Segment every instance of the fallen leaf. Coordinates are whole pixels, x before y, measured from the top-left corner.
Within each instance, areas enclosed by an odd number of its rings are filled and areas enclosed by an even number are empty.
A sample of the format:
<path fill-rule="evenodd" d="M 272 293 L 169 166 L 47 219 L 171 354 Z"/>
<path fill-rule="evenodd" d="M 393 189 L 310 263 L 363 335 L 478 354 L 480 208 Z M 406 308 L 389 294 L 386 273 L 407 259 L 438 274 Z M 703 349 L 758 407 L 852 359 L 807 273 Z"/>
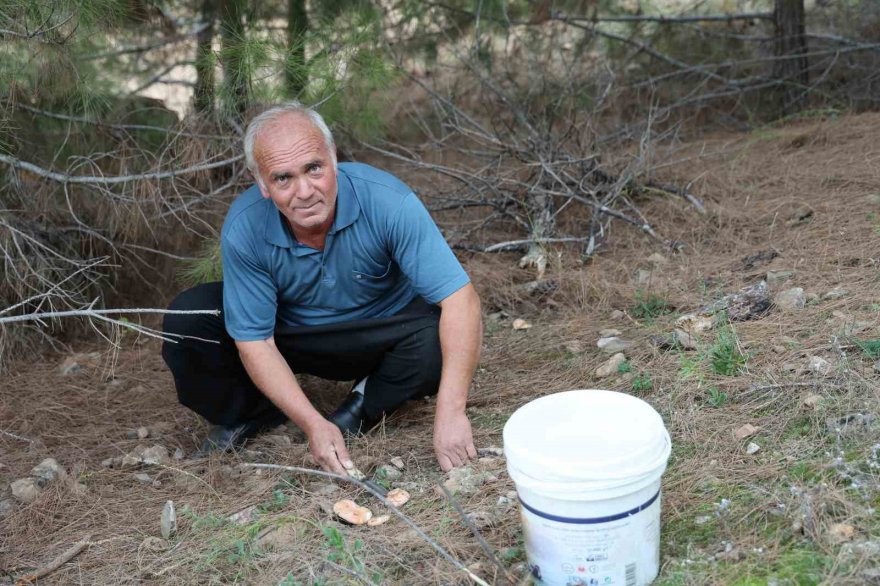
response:
<path fill-rule="evenodd" d="M 512 326 L 514 330 L 523 330 L 531 328 L 532 326 L 530 323 L 521 318 L 518 318 L 513 321 Z"/>
<path fill-rule="evenodd" d="M 369 509 L 360 506 L 350 499 L 344 499 L 337 502 L 333 505 L 333 511 L 339 518 L 348 523 L 354 525 L 362 525 L 370 520 L 373 515 Z"/>
<path fill-rule="evenodd" d="M 411 499 L 410 494 L 406 491 L 399 488 L 395 488 L 388 492 L 385 498 L 387 502 L 397 508 L 401 507 Z"/>

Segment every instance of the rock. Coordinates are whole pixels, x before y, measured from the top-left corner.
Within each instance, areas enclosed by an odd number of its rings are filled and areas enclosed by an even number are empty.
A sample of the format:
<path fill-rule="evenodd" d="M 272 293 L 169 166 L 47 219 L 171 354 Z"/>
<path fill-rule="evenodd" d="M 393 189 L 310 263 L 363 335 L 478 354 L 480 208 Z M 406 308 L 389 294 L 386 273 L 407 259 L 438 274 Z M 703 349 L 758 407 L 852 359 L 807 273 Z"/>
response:
<path fill-rule="evenodd" d="M 665 265 L 669 263 L 668 259 L 659 253 L 656 252 L 652 254 L 647 258 L 648 262 L 655 265 Z"/>
<path fill-rule="evenodd" d="M 610 315 L 611 320 L 620 320 L 624 318 L 626 314 L 623 311 L 619 310 L 613 310 Z"/>
<path fill-rule="evenodd" d="M 839 287 L 835 287 L 822 295 L 821 298 L 823 300 L 833 300 L 841 298 L 849 294 L 848 291 Z"/>
<path fill-rule="evenodd" d="M 556 281 L 540 279 L 521 284 L 518 288 L 528 295 L 534 296 L 539 295 L 545 295 L 558 289 L 559 285 Z"/>
<path fill-rule="evenodd" d="M 701 313 L 712 314 L 726 310 L 728 318 L 732 321 L 741 321 L 758 318 L 768 311 L 771 305 L 769 290 L 766 281 L 761 280 L 758 284 L 745 287 L 736 293 L 730 294 L 715 302 L 701 308 Z"/>
<path fill-rule="evenodd" d="M 66 358 L 59 367 L 59 371 L 63 376 L 67 376 L 78 373 L 82 370 L 82 365 L 79 364 L 74 356 Z"/>
<path fill-rule="evenodd" d="M 876 567 L 872 568 L 868 568 L 861 570 L 860 577 L 864 582 L 868 586 L 880 586 L 880 567 Z"/>
<path fill-rule="evenodd" d="M 621 352 L 615 354 L 596 370 L 594 375 L 598 378 L 605 378 L 617 373 L 620 366 L 626 362 L 626 356 Z"/>
<path fill-rule="evenodd" d="M 374 527 L 385 523 L 390 520 L 390 515 L 385 515 L 375 516 L 370 519 L 366 522 L 369 527 Z"/>
<path fill-rule="evenodd" d="M 136 429 L 136 438 L 142 440 L 147 438 L 150 436 L 150 432 L 149 428 L 143 426 Z"/>
<path fill-rule="evenodd" d="M 149 485 L 153 483 L 153 479 L 149 475 L 145 473 L 135 473 L 133 476 L 136 481 L 141 484 L 145 485 Z"/>
<path fill-rule="evenodd" d="M 160 531 L 162 538 L 167 540 L 177 532 L 177 522 L 176 513 L 173 501 L 169 500 L 164 505 L 160 521 Z"/>
<path fill-rule="evenodd" d="M 490 447 L 482 448 L 477 449 L 478 455 L 482 457 L 490 456 L 493 457 L 503 457 L 504 455 L 503 448 L 499 447 L 491 446 Z"/>
<path fill-rule="evenodd" d="M 524 319 L 518 318 L 513 321 L 512 326 L 513 330 L 523 330 L 531 328 L 533 326 Z"/>
<path fill-rule="evenodd" d="M 271 526 L 262 531 L 256 538 L 254 542 L 255 547 L 259 552 L 274 551 L 288 551 L 295 550 L 305 537 L 305 530 L 296 523 L 286 523 L 279 526 Z"/>
<path fill-rule="evenodd" d="M 123 468 L 136 466 L 141 464 L 166 466 L 170 464 L 170 458 L 167 448 L 158 444 L 148 448 L 144 446 L 138 446 L 129 454 L 123 457 L 121 463 Z"/>
<path fill-rule="evenodd" d="M 126 439 L 133 440 L 139 439 L 138 438 L 137 430 L 131 429 L 133 430 L 130 430 L 126 431 L 125 435 Z"/>
<path fill-rule="evenodd" d="M 101 462 L 101 466 L 105 468 L 117 468 L 121 467 L 123 458 L 121 457 L 113 457 L 105 459 Z"/>
<path fill-rule="evenodd" d="M 822 397 L 816 394 L 810 394 L 803 400 L 803 404 L 807 407 L 812 409 L 816 409 L 822 400 Z"/>
<path fill-rule="evenodd" d="M 600 338 L 597 342 L 598 348 L 604 352 L 610 354 L 615 354 L 619 352 L 622 352 L 632 346 L 631 342 L 627 341 L 615 336 L 607 337 Z"/>
<path fill-rule="evenodd" d="M 673 339 L 683 350 L 697 350 L 697 344 L 694 336 L 680 329 L 676 329 L 673 333 Z"/>
<path fill-rule="evenodd" d="M 396 480 L 400 478 L 402 474 L 400 469 L 394 466 L 390 465 L 382 465 L 377 468 L 375 475 L 377 479 L 382 480 L 387 480 L 392 481 Z"/>
<path fill-rule="evenodd" d="M 513 501 L 509 498 L 505 496 L 499 496 L 499 497 L 496 503 L 496 507 L 500 508 L 505 509 L 512 505 Z"/>
<path fill-rule="evenodd" d="M 745 270 L 750 270 L 758 266 L 771 261 L 779 256 L 779 252 L 772 249 L 761 251 L 755 254 L 747 256 L 742 259 L 743 266 Z"/>
<path fill-rule="evenodd" d="M 564 343 L 563 346 L 565 350 L 572 354 L 582 354 L 585 350 L 583 343 L 579 340 L 571 340 Z"/>
<path fill-rule="evenodd" d="M 488 512 L 482 511 L 475 512 L 469 513 L 465 516 L 471 524 L 473 524 L 476 529 L 481 531 L 494 526 L 496 521 L 494 515 Z"/>
<path fill-rule="evenodd" d="M 844 560 L 849 561 L 865 559 L 880 558 L 880 541 L 876 540 L 862 540 L 860 541 L 854 541 L 843 545 L 840 550 L 840 555 Z"/>
<path fill-rule="evenodd" d="M 613 328 L 607 328 L 599 331 L 599 335 L 601 338 L 612 337 L 621 335 L 621 331 L 617 329 Z"/>
<path fill-rule="evenodd" d="M 878 362 L 874 363 L 873 368 L 874 372 L 880 374 L 880 361 L 876 361 Z"/>
<path fill-rule="evenodd" d="M 392 506 L 399 508 L 406 504 L 410 500 L 411 496 L 407 491 L 400 488 L 395 488 L 388 492 L 384 499 Z"/>
<path fill-rule="evenodd" d="M 41 495 L 41 489 L 36 479 L 32 478 L 25 478 L 14 481 L 10 485 L 10 487 L 13 497 L 17 500 L 23 503 L 30 503 L 35 501 Z"/>
<path fill-rule="evenodd" d="M 756 434 L 760 429 L 760 428 L 747 423 L 738 428 L 734 433 L 735 438 L 740 441 Z"/>
<path fill-rule="evenodd" d="M 855 527 L 849 524 L 841 523 L 837 523 L 830 526 L 828 530 L 828 537 L 833 543 L 838 544 L 848 541 L 851 541 L 854 537 L 856 532 Z"/>
<path fill-rule="evenodd" d="M 64 468 L 59 465 L 55 459 L 47 458 L 31 470 L 31 475 L 37 478 L 41 485 L 50 483 L 58 479 L 62 479 L 66 478 L 67 474 Z"/>
<path fill-rule="evenodd" d="M 173 457 L 174 460 L 179 461 L 184 459 L 185 455 L 184 451 L 179 447 L 177 447 L 174 452 Z"/>
<path fill-rule="evenodd" d="M 15 501 L 11 499 L 2 499 L 0 502 L 0 519 L 1 519 L 9 515 L 15 508 Z"/>
<path fill-rule="evenodd" d="M 163 539 L 153 536 L 147 536 L 141 543 L 138 550 L 144 550 L 155 553 L 159 553 L 165 551 L 169 548 L 168 542 Z"/>
<path fill-rule="evenodd" d="M 698 316 L 694 314 L 687 314 L 676 319 L 675 324 L 677 328 L 692 335 L 699 334 L 712 329 L 714 324 L 713 319 L 703 316 Z"/>
<path fill-rule="evenodd" d="M 482 486 L 489 482 L 497 481 L 497 478 L 488 471 L 476 471 L 470 466 L 454 468 L 447 473 L 447 478 L 442 484 L 453 494 L 467 495 L 476 493 Z M 440 490 L 440 495 L 445 497 Z"/>
<path fill-rule="evenodd" d="M 806 300 L 803 288 L 799 287 L 795 287 L 781 292 L 774 297 L 774 304 L 780 309 L 784 311 L 796 311 L 804 308 L 806 304 Z"/>
<path fill-rule="evenodd" d="M 749 442 L 745 450 L 746 454 L 751 455 L 753 455 L 757 453 L 761 448 L 758 444 L 753 442 Z"/>
<path fill-rule="evenodd" d="M 652 270 L 638 269 L 636 272 L 636 282 L 639 287 L 648 287 L 660 280 L 661 272 L 658 266 L 655 266 Z"/>
<path fill-rule="evenodd" d="M 649 337 L 649 342 L 654 346 L 661 350 L 671 350 L 676 348 L 676 343 L 674 339 L 671 335 L 664 335 L 654 334 Z"/>
<path fill-rule="evenodd" d="M 817 356 L 811 356 L 809 360 L 808 367 L 809 371 L 822 376 L 826 376 L 832 372 L 832 365 L 824 358 Z"/>
<path fill-rule="evenodd" d="M 768 271 L 766 275 L 766 280 L 769 286 L 777 285 L 785 282 L 789 280 L 794 276 L 795 272 L 794 270 L 780 270 L 778 271 Z"/>
<path fill-rule="evenodd" d="M 227 517 L 227 520 L 237 525 L 246 525 L 255 521 L 259 515 L 258 507 L 256 505 L 252 505 Z"/>
<path fill-rule="evenodd" d="M 777 354 L 782 354 L 786 352 L 787 350 L 785 346 L 781 345 L 775 345 L 772 347 L 772 351 Z"/>
<path fill-rule="evenodd" d="M 399 470 L 403 470 L 405 468 L 405 464 L 401 457 L 395 457 L 390 460 L 391 464 Z"/>

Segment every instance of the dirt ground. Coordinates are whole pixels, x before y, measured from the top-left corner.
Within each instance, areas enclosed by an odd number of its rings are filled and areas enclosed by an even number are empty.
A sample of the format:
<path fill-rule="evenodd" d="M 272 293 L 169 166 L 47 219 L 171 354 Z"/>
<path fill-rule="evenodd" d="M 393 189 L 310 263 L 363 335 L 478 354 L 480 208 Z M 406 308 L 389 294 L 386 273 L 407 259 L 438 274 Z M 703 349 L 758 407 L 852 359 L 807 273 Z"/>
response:
<path fill-rule="evenodd" d="M 685 245 L 679 253 L 670 252 L 628 227 L 614 224 L 608 251 L 583 264 L 575 249 L 553 248 L 546 279 L 553 284 L 535 296 L 522 287 L 536 276 L 516 267 L 516 254 L 461 257 L 483 299 L 486 331 L 483 354 L 468 407 L 479 449 L 501 445 L 502 426 L 516 407 L 545 394 L 577 388 L 609 388 L 641 396 L 661 413 L 673 440 L 673 454 L 664 477 L 660 585 L 880 584 L 880 419 L 880 345 L 864 345 L 880 335 L 880 114 L 806 121 L 667 147 L 656 155 L 659 179 L 692 187 L 706 202 L 708 214 L 702 217 L 681 200 L 665 197 L 642 202 L 657 230 Z M 0 382 L 0 534 L 0 584 L 16 582 L 82 541 L 81 551 L 37 584 L 467 584 L 469 577 L 398 516 L 377 527 L 350 527 L 337 523 L 328 507 L 339 498 L 352 498 L 381 515 L 384 507 L 362 489 L 303 473 L 260 470 L 242 465 L 257 462 L 312 467 L 301 433 L 287 426 L 256 439 L 241 454 L 190 459 L 206 429 L 198 417 L 179 406 L 156 340 L 125 335 L 115 351 L 97 341 L 14 366 Z M 356 463 L 369 473 L 399 456 L 404 466 L 399 479 L 384 471 L 385 482 L 406 488 L 413 499 L 400 510 L 451 558 L 490 584 L 529 583 L 518 511 L 503 457 L 487 456 L 470 465 L 479 486 L 454 498 L 485 540 L 484 547 L 436 485 L 444 480 L 431 450 L 432 406 L 426 401 L 403 409 L 370 435 L 351 443 Z M 802 287 L 806 306 L 786 311 L 777 307 L 751 321 L 716 322 L 712 330 L 695 335 L 695 350 L 661 348 L 650 338 L 671 333 L 678 317 L 769 276 L 771 295 Z M 67 474 L 45 485 L 30 504 L 13 500 L 7 487 L 46 458 L 55 458 Z M 609 357 L 596 347 L 600 329 L 617 328 L 629 343 L 626 365 L 601 380 L 594 373 Z M 107 461 L 158 444 L 169 453 L 160 464 L 127 466 Z M 307 389 L 326 410 L 346 393 L 345 385 L 308 379 Z M 178 529 L 168 540 L 160 538 L 160 516 L 169 499 L 176 506 Z M 251 514 L 236 522 L 226 517 L 251 507 Z M 531 328 L 513 329 L 516 318 L 526 319 Z M 81 367 L 63 375 L 72 358 Z M 138 440 L 137 428 L 146 427 L 150 436 Z"/>

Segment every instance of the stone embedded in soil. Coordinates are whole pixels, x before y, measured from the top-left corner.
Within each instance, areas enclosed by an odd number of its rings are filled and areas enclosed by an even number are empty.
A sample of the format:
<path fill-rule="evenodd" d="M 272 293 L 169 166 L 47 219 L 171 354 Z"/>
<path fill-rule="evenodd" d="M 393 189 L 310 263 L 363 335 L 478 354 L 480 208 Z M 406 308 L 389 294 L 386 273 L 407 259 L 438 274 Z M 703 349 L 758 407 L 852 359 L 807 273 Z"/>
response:
<path fill-rule="evenodd" d="M 600 338 L 597 342 L 597 347 L 604 352 L 610 354 L 614 354 L 624 351 L 632 346 L 632 343 L 615 336 L 607 337 Z"/>
<path fill-rule="evenodd" d="M 841 298 L 848 295 L 848 291 L 839 287 L 836 287 L 821 295 L 822 300 L 833 300 Z"/>
<path fill-rule="evenodd" d="M 775 296 L 774 303 L 778 308 L 784 311 L 797 311 L 803 309 L 806 304 L 806 297 L 803 288 L 799 287 L 794 287 L 781 292 Z"/>
<path fill-rule="evenodd" d="M 259 513 L 257 505 L 252 505 L 227 517 L 227 520 L 238 525 L 246 525 L 255 521 L 259 515 Z"/>
<path fill-rule="evenodd" d="M 606 328 L 599 331 L 599 336 L 602 338 L 619 336 L 623 333 L 619 330 L 614 328 Z"/>
<path fill-rule="evenodd" d="M 122 466 L 123 457 L 112 457 L 105 459 L 101 462 L 101 466 L 105 468 L 118 468 Z"/>
<path fill-rule="evenodd" d="M 732 294 L 727 295 L 719 300 L 701 308 L 700 313 L 711 314 L 726 310 L 728 318 L 732 321 L 741 321 L 753 319 L 760 317 L 768 311 L 771 305 L 769 290 L 766 281 L 762 280 L 755 285 L 747 286 Z"/>
<path fill-rule="evenodd" d="M 491 447 L 480 448 L 476 449 L 479 456 L 484 457 L 490 456 L 491 457 L 503 457 L 504 455 L 503 448 L 495 446 L 489 446 Z"/>
<path fill-rule="evenodd" d="M 772 351 L 777 354 L 782 354 L 786 352 L 787 350 L 785 346 L 779 345 L 775 345 L 772 347 Z"/>
<path fill-rule="evenodd" d="M 691 334 L 681 329 L 675 329 L 673 333 L 673 338 L 678 345 L 684 350 L 697 350 L 697 345 L 695 337 Z"/>
<path fill-rule="evenodd" d="M 654 334 L 649 336 L 649 342 L 654 346 L 661 350 L 671 350 L 676 348 L 676 345 L 675 341 L 671 335 L 664 335 Z"/>
<path fill-rule="evenodd" d="M 745 450 L 746 454 L 751 455 L 753 455 L 760 451 L 761 447 L 757 443 L 753 442 L 749 442 Z"/>
<path fill-rule="evenodd" d="M 179 461 L 184 459 L 185 455 L 184 451 L 179 447 L 177 447 L 174 452 L 173 457 L 174 460 Z"/>
<path fill-rule="evenodd" d="M 167 449 L 163 446 L 157 444 L 151 447 L 140 446 L 136 447 L 133 451 L 122 458 L 121 464 L 123 468 L 136 466 L 141 464 L 166 466 L 170 464 L 170 457 Z"/>
<path fill-rule="evenodd" d="M 0 499 L 0 519 L 8 515 L 15 509 L 16 505 L 15 501 L 12 499 Z"/>
<path fill-rule="evenodd" d="M 153 479 L 149 475 L 145 473 L 134 473 L 133 478 L 139 483 L 145 485 L 150 485 L 153 483 Z"/>
<path fill-rule="evenodd" d="M 754 435 L 761 429 L 753 425 L 747 423 L 738 428 L 734 433 L 734 435 L 737 440 L 741 440 L 745 439 Z"/>
<path fill-rule="evenodd" d="M 476 529 L 481 531 L 490 528 L 496 524 L 496 520 L 493 514 L 485 511 L 478 511 L 469 513 L 465 516 L 471 524 L 473 524 Z"/>
<path fill-rule="evenodd" d="M 56 460 L 52 458 L 45 459 L 31 470 L 31 475 L 37 478 L 41 484 L 45 484 L 50 483 L 56 480 L 66 478 L 67 474 L 64 468 L 60 466 Z"/>
<path fill-rule="evenodd" d="M 175 508 L 173 501 L 169 500 L 164 505 L 160 521 L 160 533 L 163 539 L 171 539 L 169 538 L 177 532 L 177 520 Z"/>
<path fill-rule="evenodd" d="M 169 548 L 168 542 L 163 539 L 153 536 L 147 536 L 141 543 L 138 550 L 144 550 L 155 553 L 163 552 Z"/>
<path fill-rule="evenodd" d="M 626 362 L 626 356 L 621 352 L 619 352 L 610 357 L 605 363 L 596 369 L 595 374 L 596 378 L 606 378 L 617 373 L 620 366 Z"/>
<path fill-rule="evenodd" d="M 11 491 L 14 498 L 23 503 L 30 503 L 35 501 L 41 495 L 41 489 L 36 478 L 24 478 L 15 481 L 10 484 Z"/>
<path fill-rule="evenodd" d="M 830 526 L 828 530 L 828 537 L 833 543 L 837 544 L 852 540 L 856 534 L 856 530 L 854 526 L 846 523 L 837 523 Z"/>
<path fill-rule="evenodd" d="M 712 329 L 714 325 L 714 323 L 712 319 L 708 317 L 695 315 L 696 314 L 686 314 L 675 320 L 676 327 L 692 335 L 699 334 Z"/>
<path fill-rule="evenodd" d="M 808 367 L 809 371 L 822 376 L 825 376 L 831 373 L 832 367 L 828 360 L 818 356 L 812 356 L 809 358 Z"/>
<path fill-rule="evenodd" d="M 403 470 L 405 468 L 405 464 L 402 458 L 398 457 L 394 457 L 390 460 L 390 464 L 395 467 L 399 470 Z"/>
<path fill-rule="evenodd" d="M 613 310 L 610 315 L 610 319 L 615 320 L 620 320 L 624 318 L 626 314 L 623 311 L 619 310 Z"/>
<path fill-rule="evenodd" d="M 790 280 L 794 276 L 795 272 L 794 270 L 779 270 L 777 271 L 768 271 L 766 275 L 766 280 L 768 285 L 772 286 L 783 283 Z"/>
<path fill-rule="evenodd" d="M 444 487 L 452 494 L 470 495 L 478 492 L 481 487 L 490 482 L 498 481 L 497 477 L 487 471 L 476 471 L 470 466 L 465 466 L 454 468 L 447 473 L 447 478 L 443 483 Z M 445 497 L 441 491 L 438 491 L 440 495 Z"/>

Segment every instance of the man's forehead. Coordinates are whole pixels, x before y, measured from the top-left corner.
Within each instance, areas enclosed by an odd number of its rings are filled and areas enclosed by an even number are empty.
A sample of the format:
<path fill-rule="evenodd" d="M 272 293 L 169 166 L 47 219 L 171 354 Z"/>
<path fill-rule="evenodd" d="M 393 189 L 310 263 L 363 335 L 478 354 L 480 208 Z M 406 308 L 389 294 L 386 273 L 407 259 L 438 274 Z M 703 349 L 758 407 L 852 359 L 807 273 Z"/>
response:
<path fill-rule="evenodd" d="M 311 154 L 318 156 L 331 156 L 326 146 L 326 142 L 322 133 L 309 119 L 303 117 L 304 119 L 283 120 L 279 119 L 268 125 L 256 138 L 254 145 L 254 151 L 257 158 L 272 157 L 273 151 L 294 152 L 302 155 Z M 297 116 L 293 114 L 285 117 Z"/>

